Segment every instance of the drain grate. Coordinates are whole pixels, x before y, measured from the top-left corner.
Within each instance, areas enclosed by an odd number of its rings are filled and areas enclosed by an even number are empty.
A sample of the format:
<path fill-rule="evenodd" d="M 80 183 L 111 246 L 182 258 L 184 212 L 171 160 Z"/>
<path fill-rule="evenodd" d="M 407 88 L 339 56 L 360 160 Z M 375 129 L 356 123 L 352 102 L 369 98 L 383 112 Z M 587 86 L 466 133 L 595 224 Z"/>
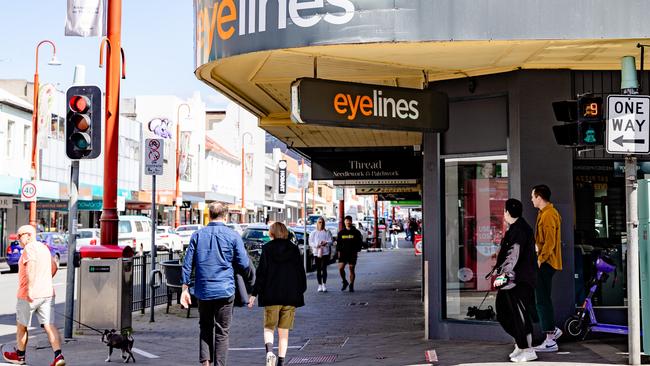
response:
<path fill-rule="evenodd" d="M 343 347 L 350 337 L 342 336 L 327 336 L 325 337 L 315 338 L 311 339 L 306 343 L 305 347 L 309 346 L 310 347 L 318 346 L 331 347 Z"/>
<path fill-rule="evenodd" d="M 368 306 L 368 302 L 352 302 L 347 305 L 349 306 Z"/>
<path fill-rule="evenodd" d="M 303 356 L 295 357 L 291 358 L 287 364 L 315 364 L 332 363 L 336 362 L 337 355 L 320 355 L 318 356 Z"/>

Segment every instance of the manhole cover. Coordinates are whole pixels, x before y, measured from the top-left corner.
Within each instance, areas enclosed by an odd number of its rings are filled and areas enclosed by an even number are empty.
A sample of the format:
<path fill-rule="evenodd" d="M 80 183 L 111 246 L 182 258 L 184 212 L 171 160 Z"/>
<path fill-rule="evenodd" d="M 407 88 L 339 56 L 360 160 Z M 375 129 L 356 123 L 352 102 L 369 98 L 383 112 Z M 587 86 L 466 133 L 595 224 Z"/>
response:
<path fill-rule="evenodd" d="M 287 364 L 313 364 L 332 363 L 336 362 L 337 355 L 321 355 L 319 356 L 303 356 L 295 357 L 291 358 Z"/>

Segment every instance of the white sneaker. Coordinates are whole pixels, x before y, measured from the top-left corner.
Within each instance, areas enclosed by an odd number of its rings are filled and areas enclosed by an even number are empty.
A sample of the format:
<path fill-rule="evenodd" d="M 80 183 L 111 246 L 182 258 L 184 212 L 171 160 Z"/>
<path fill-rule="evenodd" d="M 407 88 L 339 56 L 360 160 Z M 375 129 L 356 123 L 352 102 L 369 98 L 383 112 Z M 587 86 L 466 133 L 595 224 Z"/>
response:
<path fill-rule="evenodd" d="M 267 352 L 266 357 L 266 361 L 265 366 L 276 366 L 277 361 L 277 357 L 274 353 L 270 352 Z"/>
<path fill-rule="evenodd" d="M 511 358 L 511 359 L 519 355 L 522 351 L 522 349 L 518 348 L 518 347 L 515 343 L 515 347 L 513 351 L 509 354 L 509 358 Z"/>
<path fill-rule="evenodd" d="M 557 342 L 547 339 L 545 339 L 541 344 L 533 348 L 537 352 L 556 352 L 558 351 L 558 347 Z"/>
<path fill-rule="evenodd" d="M 323 287 L 324 286 L 320 285 L 319 284 L 317 292 L 323 292 Z"/>
<path fill-rule="evenodd" d="M 534 349 L 532 348 L 526 348 L 528 349 L 521 350 L 519 354 L 509 360 L 513 361 L 511 362 L 526 362 L 535 360 L 538 358 Z"/>
<path fill-rule="evenodd" d="M 561 337 L 563 333 L 561 329 L 557 327 L 556 326 L 553 332 L 553 336 L 556 341 Z"/>
<path fill-rule="evenodd" d="M 325 284 L 323 284 L 322 287 L 322 292 L 327 292 L 327 289 Z"/>

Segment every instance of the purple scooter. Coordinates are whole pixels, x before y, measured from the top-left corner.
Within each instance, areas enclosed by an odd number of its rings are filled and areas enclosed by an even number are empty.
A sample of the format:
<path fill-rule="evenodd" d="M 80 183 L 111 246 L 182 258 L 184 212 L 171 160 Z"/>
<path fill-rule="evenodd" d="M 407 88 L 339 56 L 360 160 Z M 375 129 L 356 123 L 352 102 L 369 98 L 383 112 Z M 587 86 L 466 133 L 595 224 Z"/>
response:
<path fill-rule="evenodd" d="M 598 256 L 595 262 L 596 275 L 592 278 L 590 290 L 589 294 L 585 299 L 582 307 L 578 310 L 577 314 L 570 317 L 565 321 L 564 328 L 567 335 L 576 339 L 585 339 L 589 332 L 595 332 L 628 335 L 628 327 L 625 325 L 608 324 L 598 323 L 593 309 L 592 298 L 599 286 L 607 280 L 609 274 L 616 271 L 616 267 L 610 256 L 606 253 L 601 252 Z"/>

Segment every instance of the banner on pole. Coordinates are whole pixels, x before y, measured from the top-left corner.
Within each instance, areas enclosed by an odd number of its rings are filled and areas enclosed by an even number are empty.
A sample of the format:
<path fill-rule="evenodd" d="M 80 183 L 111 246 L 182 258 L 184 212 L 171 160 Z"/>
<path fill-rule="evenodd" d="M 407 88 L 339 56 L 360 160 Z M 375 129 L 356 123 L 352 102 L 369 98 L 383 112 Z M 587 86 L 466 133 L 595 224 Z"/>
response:
<path fill-rule="evenodd" d="M 104 24 L 105 4 L 104 0 L 67 0 L 67 14 L 65 28 L 65 36 L 70 36 L 89 37 L 100 36 L 105 33 Z"/>
<path fill-rule="evenodd" d="M 53 84 L 45 84 L 39 88 L 39 99 L 37 115 L 38 130 L 37 145 L 39 149 L 43 149 L 47 148 L 48 140 L 51 136 L 52 126 L 52 113 L 57 102 L 57 91 Z"/>

